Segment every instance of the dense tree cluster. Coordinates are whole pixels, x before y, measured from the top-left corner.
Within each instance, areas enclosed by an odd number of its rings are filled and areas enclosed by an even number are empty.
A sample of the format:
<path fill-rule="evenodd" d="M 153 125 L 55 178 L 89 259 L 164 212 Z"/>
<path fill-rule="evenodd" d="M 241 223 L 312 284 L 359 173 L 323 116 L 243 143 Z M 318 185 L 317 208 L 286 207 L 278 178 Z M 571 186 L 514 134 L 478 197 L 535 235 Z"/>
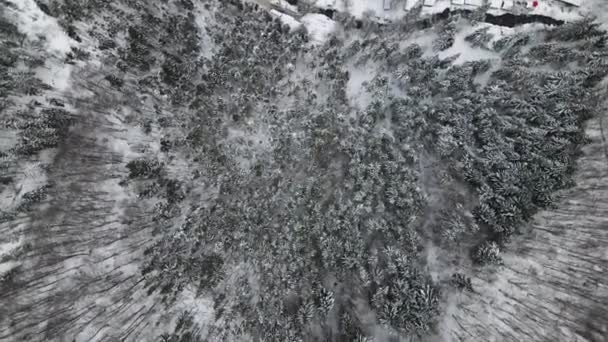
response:
<path fill-rule="evenodd" d="M 306 41 L 300 32 L 291 33 L 265 14 L 249 15 L 254 7 L 225 4 L 215 20 L 231 30 L 210 30 L 217 53 L 200 67 L 180 74 L 187 61 L 170 57 L 162 68 L 161 83 L 179 87 L 196 79 L 196 97 L 188 97 L 190 110 L 201 110 L 193 118 L 185 138 L 164 139 L 165 153 L 188 150 L 197 166 L 197 179 L 216 179 L 208 189 L 218 193 L 185 214 L 185 222 L 148 250 L 149 259 L 145 271 L 152 288 L 171 295 L 194 283 L 201 294 L 213 294 L 217 316 L 210 335 L 226 339 L 242 336 L 263 340 L 351 339 L 375 333 L 363 319 L 370 312 L 374 322 L 393 334 L 420 334 L 431 329 L 438 307 L 439 290 L 425 273 L 421 256 L 423 236 L 470 245 L 473 262 L 500 264 L 500 246 L 539 209 L 551 206 L 554 192 L 570 185 L 577 150 L 586 142 L 581 125 L 593 111 L 592 74 L 606 75 L 600 61 L 602 51 L 586 40 L 577 43 L 591 48 L 579 53 L 566 53 L 550 32 L 541 43 L 524 34 L 502 38 L 490 46 L 493 37 L 481 28 L 464 40 L 472 46 L 487 49 L 503 60 L 500 69 L 492 70 L 492 60 L 483 60 L 453 64 L 455 58 L 423 57 L 423 47 L 413 44 L 400 50 L 388 28 L 375 27 L 376 32 L 347 44 L 337 36 L 312 54 L 302 45 Z M 380 73 L 364 86 L 371 99 L 364 108 L 354 108 L 348 97 L 349 62 L 363 67 L 380 63 Z M 450 21 L 442 26 L 435 49 L 444 50 L 452 45 L 458 27 Z M 452 280 L 457 287 L 472 290 L 469 277 L 459 274 Z M 429 186 L 444 187 L 441 204 L 430 198 Z M 536 71 L 536 66 L 558 67 L 575 62 L 583 66 L 553 71 Z M 441 219 L 429 224 L 429 213 L 439 208 Z M 304 66 L 304 74 L 315 75 L 316 81 L 302 75 L 295 65 Z M 490 80 L 484 85 L 475 80 L 484 75 Z"/>
<path fill-rule="evenodd" d="M 502 260 L 500 256 L 500 248 L 496 242 L 492 241 L 484 241 L 479 245 L 475 247 L 472 251 L 472 257 L 474 262 L 481 264 L 501 264 Z"/>
<path fill-rule="evenodd" d="M 397 337 L 422 335 L 431 331 L 439 311 L 440 285 L 433 282 L 425 267 L 424 249 L 429 241 L 446 248 L 459 244 L 471 248 L 470 258 L 474 263 L 501 265 L 500 252 L 510 237 L 539 210 L 553 205 L 555 191 L 571 186 L 577 154 L 586 140 L 582 126 L 595 110 L 595 85 L 608 74 L 606 35 L 589 20 L 533 33 L 520 33 L 494 39 L 485 26 L 458 41 L 495 57 L 461 62 L 458 54 L 439 58 L 454 45 L 463 27 L 477 24 L 453 17 L 428 30 L 437 40 L 427 45 L 410 41 L 417 26 L 409 23 L 380 25 L 365 20 L 333 36 L 320 48 L 310 44 L 305 28 L 293 30 L 254 4 L 238 1 L 163 1 L 153 7 L 126 0 L 134 13 L 101 1 L 51 1 L 45 10 L 56 16 L 73 39 L 88 35 L 96 38 L 108 66 L 101 78 L 109 90 L 123 93 L 130 123 L 139 124 L 150 138 L 157 137 L 159 155 L 148 155 L 128 161 L 122 185 L 135 192 L 139 201 L 151 203 L 155 240 L 146 250 L 142 272 L 149 294 L 158 293 L 171 305 L 186 288 L 214 299 L 214 322 L 195 322 L 188 311 L 178 318 L 174 332 L 160 336 L 165 341 L 227 340 L 284 341 L 345 341 L 373 339 L 377 334 Z M 26 156 L 60 144 L 73 122 L 64 104 L 56 101 L 46 107 L 34 104 L 2 124 L 19 130 L 19 142 L 11 153 Z M 8 107 L 9 95 L 36 95 L 48 88 L 31 73 L 19 73 L 14 67 L 20 57 L 15 44 L 0 52 L 0 105 Z M 78 32 L 78 21 L 109 12 L 125 18 L 114 26 L 108 17 L 106 32 Z M 24 194 L 25 210 L 45 197 L 46 187 Z M 455 287 L 473 292 L 470 278 L 458 272 L 449 281 Z M 11 24 L 1 23 L 0 32 L 15 41 L 20 35 Z M 88 51 L 73 50 L 68 58 L 71 63 L 89 58 Z M 35 66 L 45 62 L 32 57 L 23 61 Z M 208 21 L 202 24 L 195 17 L 204 10 Z M 196 324 L 208 324 L 204 336 Z M 353 95 L 353 84 L 362 91 Z"/>
<path fill-rule="evenodd" d="M 464 40 L 474 46 L 492 50 L 504 60 L 502 68 L 490 72 L 492 61 L 484 60 L 452 65 L 453 58 L 422 57 L 424 48 L 413 44 L 401 50 L 380 32 L 345 46 L 340 37 L 332 38 L 315 58 L 301 48 L 304 38 L 299 32 L 289 34 L 282 26 L 261 12 L 259 16 L 245 15 L 254 8 L 226 5 L 216 19 L 234 30 L 210 30 L 218 52 L 185 80 L 179 70 L 188 62 L 169 57 L 161 73 L 162 84 L 182 86 L 201 76 L 189 108 L 202 110 L 184 139 L 164 140 L 165 152 L 186 148 L 196 155 L 199 179 L 217 178 L 217 196 L 188 213 L 185 223 L 150 249 L 147 270 L 155 290 L 177 293 L 190 283 L 215 297 L 217 321 L 210 334 L 219 337 L 247 336 L 270 340 L 353 338 L 373 333 L 362 321 L 362 311 L 372 312 L 375 321 L 394 333 L 421 333 L 430 329 L 437 311 L 438 289 L 425 274 L 420 257 L 421 240 L 431 229 L 448 241 L 482 241 L 472 249 L 472 260 L 481 263 L 500 263 L 499 245 L 539 209 L 549 206 L 553 192 L 569 185 L 577 150 L 585 141 L 580 124 L 589 116 L 593 82 L 582 86 L 590 70 L 572 69 L 559 72 L 534 72 L 533 66 L 576 60 L 597 63 L 592 51 L 582 54 L 565 54 L 559 49 L 542 49 L 544 42 L 523 53 L 522 47 L 531 43 L 527 35 L 508 36 L 489 46 L 492 37 L 482 28 Z M 345 67 L 350 59 L 359 65 L 376 62 L 392 77 L 377 75 L 366 85 L 372 99 L 366 109 L 353 109 L 345 90 L 350 76 Z M 456 193 L 448 193 L 436 228 L 424 223 L 431 209 L 423 179 L 429 171 Z M 283 66 L 303 64 L 318 78 L 318 85 L 307 78 L 297 84 L 289 81 L 294 71 Z M 453 21 L 441 27 L 437 49 L 443 50 L 452 45 L 457 28 Z M 474 207 L 456 190 L 463 182 L 478 196 Z M 439 161 L 438 170 L 424 171 L 418 167 L 431 155 Z M 470 280 L 461 275 L 453 280 L 462 288 L 471 289 Z M 485 87 L 477 83 L 476 77 L 492 72 Z M 262 31 L 263 41 L 250 33 Z"/>
<path fill-rule="evenodd" d="M 455 36 L 456 30 L 456 22 L 453 18 L 442 22 L 437 25 L 438 37 L 434 42 L 434 49 L 438 51 L 442 51 L 447 49 L 451 47 L 454 43 Z"/>
<path fill-rule="evenodd" d="M 20 140 L 18 144 L 15 148 L 15 153 L 22 155 L 32 155 L 45 149 L 57 147 L 66 136 L 69 128 L 72 123 L 71 114 L 65 110 L 60 108 L 43 108 L 38 111 L 34 110 L 28 113 L 21 112 L 15 116 L 18 120 L 15 125 L 20 131 Z"/>

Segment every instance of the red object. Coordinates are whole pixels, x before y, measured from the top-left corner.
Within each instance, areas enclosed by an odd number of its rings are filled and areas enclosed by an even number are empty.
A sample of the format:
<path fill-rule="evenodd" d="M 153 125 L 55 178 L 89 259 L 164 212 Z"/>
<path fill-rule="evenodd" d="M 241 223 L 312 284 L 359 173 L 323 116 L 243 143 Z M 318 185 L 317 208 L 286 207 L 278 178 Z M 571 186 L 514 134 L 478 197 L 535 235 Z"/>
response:
<path fill-rule="evenodd" d="M 539 4 L 539 2 L 535 0 L 536 1 L 533 1 L 532 5 L 534 6 L 532 7 L 537 7 Z"/>

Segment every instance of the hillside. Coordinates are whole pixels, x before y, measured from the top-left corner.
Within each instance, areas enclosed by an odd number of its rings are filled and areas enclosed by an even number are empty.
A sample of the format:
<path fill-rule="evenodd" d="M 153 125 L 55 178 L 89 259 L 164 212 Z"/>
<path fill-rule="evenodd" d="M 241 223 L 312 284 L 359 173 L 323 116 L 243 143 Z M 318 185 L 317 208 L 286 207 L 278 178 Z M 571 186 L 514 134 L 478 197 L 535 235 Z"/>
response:
<path fill-rule="evenodd" d="M 0 232 L 0 341 L 604 341 L 608 335 L 607 246 L 605 122 L 608 74 L 608 36 L 602 25 L 604 7 L 595 7 L 596 15 L 552 26 L 536 23 L 499 26 L 487 22 L 483 9 L 427 17 L 418 6 L 400 20 L 383 21 L 338 10 L 329 14 L 303 4 L 289 4 L 290 16 L 263 2 L 199 0 L 87 0 L 0 0 Z"/>

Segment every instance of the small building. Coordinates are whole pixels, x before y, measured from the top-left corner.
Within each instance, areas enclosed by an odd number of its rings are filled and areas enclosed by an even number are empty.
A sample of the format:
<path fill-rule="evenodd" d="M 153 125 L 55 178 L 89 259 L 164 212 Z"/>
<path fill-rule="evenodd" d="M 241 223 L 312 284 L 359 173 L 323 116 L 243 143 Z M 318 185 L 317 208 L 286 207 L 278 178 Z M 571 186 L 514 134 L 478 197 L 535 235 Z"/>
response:
<path fill-rule="evenodd" d="M 383 0 L 383 7 L 385 11 L 391 10 L 392 6 L 392 0 Z"/>
<path fill-rule="evenodd" d="M 495 9 L 502 9 L 502 8 L 504 1 L 502 0 L 490 0 L 490 8 Z"/>
<path fill-rule="evenodd" d="M 464 5 L 465 3 L 465 1 L 463 0 L 451 0 L 451 3 L 454 5 Z"/>
<path fill-rule="evenodd" d="M 514 6 L 514 1 L 512 0 L 504 0 L 502 5 L 502 9 L 505 10 L 512 10 Z"/>
<path fill-rule="evenodd" d="M 566 4 L 573 6 L 580 7 L 582 4 L 582 0 L 558 0 Z"/>
<path fill-rule="evenodd" d="M 418 0 L 405 0 L 403 6 L 403 10 L 405 11 L 409 11 L 413 8 L 418 4 Z"/>
<path fill-rule="evenodd" d="M 436 1 L 437 0 L 424 0 L 424 6 L 431 7 L 435 5 Z"/>
<path fill-rule="evenodd" d="M 468 5 L 479 7 L 481 7 L 483 5 L 484 1 L 482 0 L 465 0 L 465 4 Z"/>

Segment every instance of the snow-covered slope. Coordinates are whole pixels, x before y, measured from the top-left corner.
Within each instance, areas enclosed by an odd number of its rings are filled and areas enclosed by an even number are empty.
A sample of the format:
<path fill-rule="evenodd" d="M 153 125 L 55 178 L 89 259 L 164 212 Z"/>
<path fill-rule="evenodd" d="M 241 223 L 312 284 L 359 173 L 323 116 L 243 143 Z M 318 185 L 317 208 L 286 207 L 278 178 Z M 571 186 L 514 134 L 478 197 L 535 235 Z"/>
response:
<path fill-rule="evenodd" d="M 586 23 L 558 28 L 533 24 L 507 29 L 456 17 L 434 22 L 378 22 L 303 12 L 285 1 L 264 2 L 264 11 L 241 1 L 90 1 L 0 0 L 0 71 L 0 168 L 0 341 L 196 341 L 387 340 L 391 334 L 414 340 L 419 334 L 435 341 L 602 341 L 606 334 L 608 256 L 606 252 L 606 153 L 604 116 L 595 117 L 587 127 L 591 142 L 583 150 L 576 174 L 574 161 L 584 140 L 580 124 L 588 113 L 602 109 L 598 103 L 606 94 L 605 35 Z M 345 11 L 362 18 L 369 9 L 384 11 L 382 1 L 315 0 L 315 6 Z M 389 20 L 403 15 L 402 2 L 393 1 L 394 10 L 383 12 Z M 422 10 L 432 14 L 446 5 L 440 1 Z M 496 249 L 480 250 L 490 239 Z M 588 9 L 606 9 L 599 1 Z M 474 292 L 467 292 L 467 276 Z"/>
<path fill-rule="evenodd" d="M 529 233 L 514 239 L 513 244 L 514 250 L 505 254 L 505 264 L 497 269 L 488 269 L 472 275 L 474 293 L 467 292 L 454 294 L 449 301 L 444 320 L 440 325 L 441 333 L 434 341 L 440 342 L 533 341 L 557 341 L 604 342 L 608 334 L 608 232 L 605 228 L 608 223 L 608 192 L 605 185 L 608 181 L 608 157 L 605 133 L 607 129 L 605 116 L 591 120 L 586 130 L 592 141 L 584 150 L 584 155 L 580 160 L 576 177 L 577 186 L 559 195 L 561 199 L 556 209 L 542 212 L 537 215 Z"/>
<path fill-rule="evenodd" d="M 323 43 L 336 29 L 336 25 L 334 21 L 330 19 L 326 16 L 321 14 L 305 14 L 300 20 L 306 28 L 312 40 L 316 43 Z"/>

